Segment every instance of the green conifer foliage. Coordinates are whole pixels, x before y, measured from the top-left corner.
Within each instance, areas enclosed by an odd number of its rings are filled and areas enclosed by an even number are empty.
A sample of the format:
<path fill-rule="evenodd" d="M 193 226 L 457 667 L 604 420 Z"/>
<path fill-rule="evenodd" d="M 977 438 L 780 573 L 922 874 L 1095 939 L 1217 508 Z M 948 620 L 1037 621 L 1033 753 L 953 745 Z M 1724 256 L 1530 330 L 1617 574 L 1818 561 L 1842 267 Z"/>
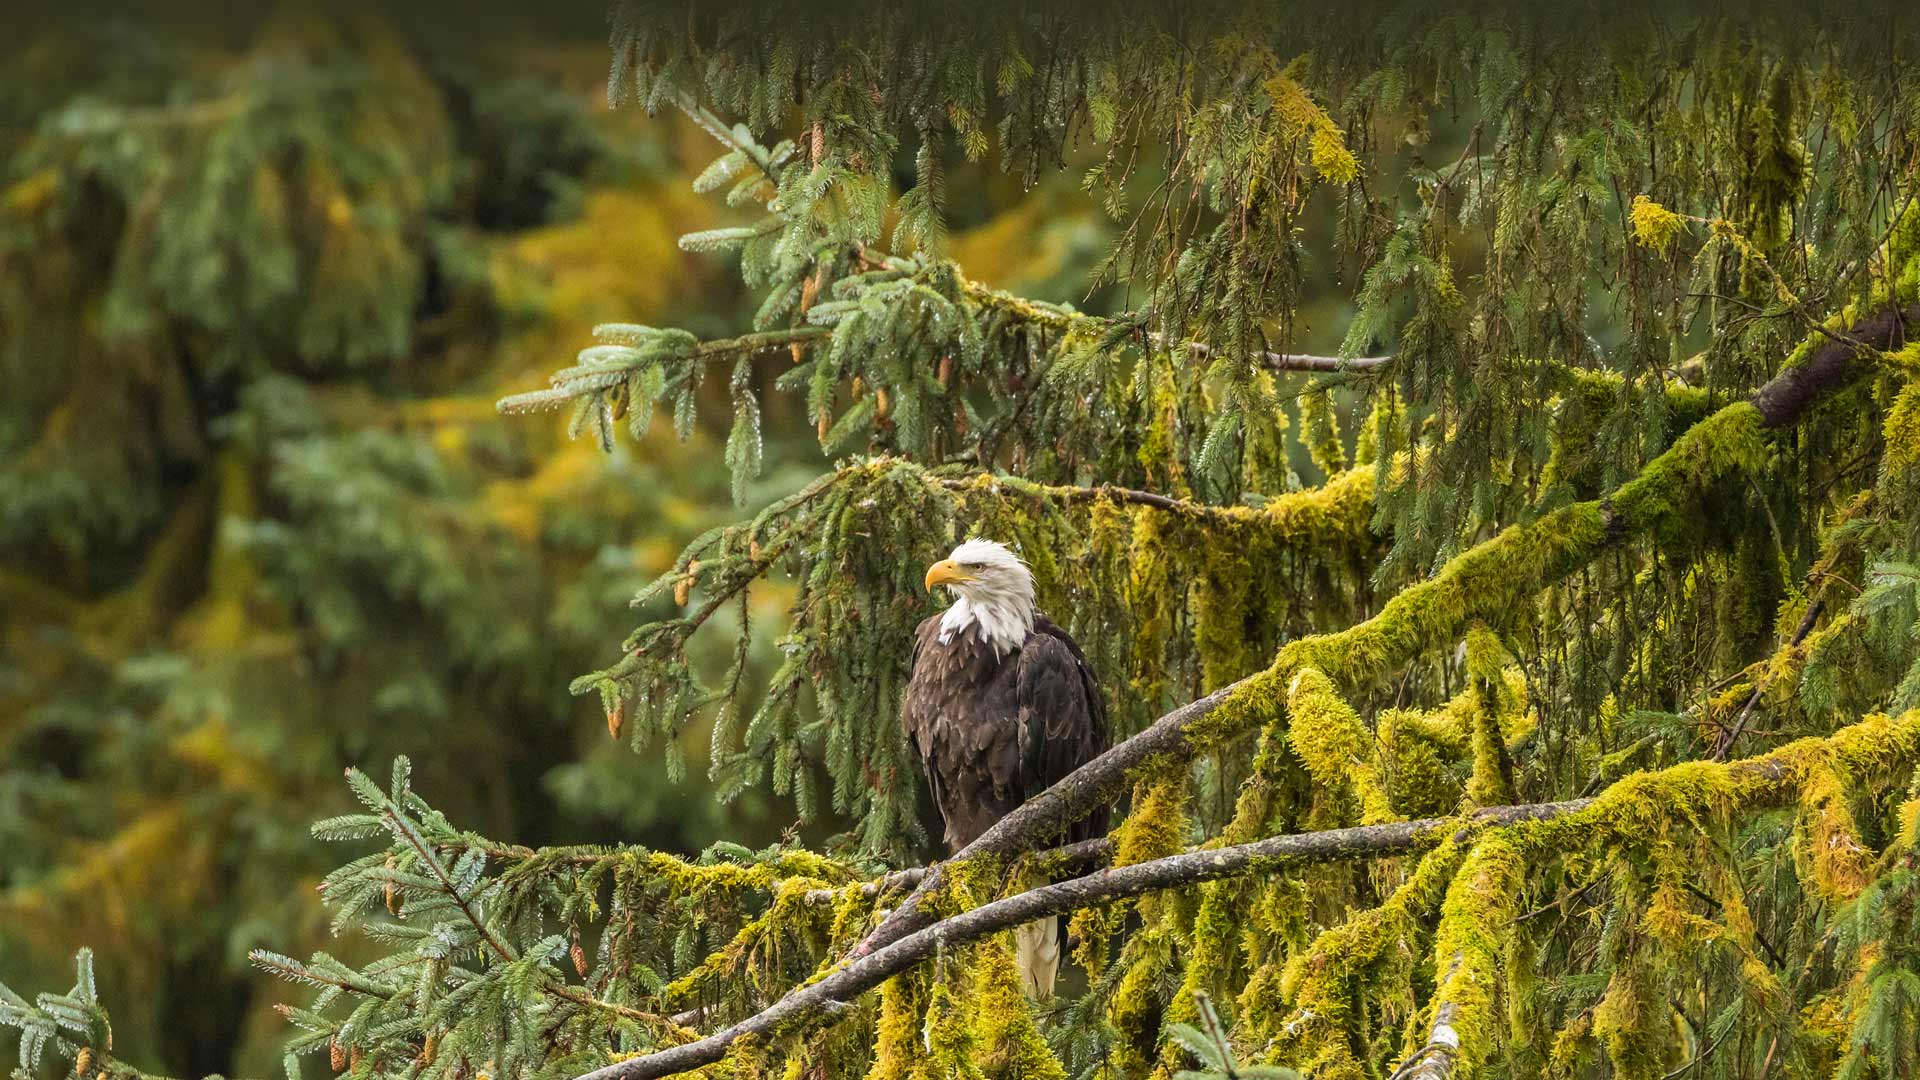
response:
<path fill-rule="evenodd" d="M 280 1060 L 273 982 L 245 959 L 256 945 L 305 953 L 328 934 L 315 884 L 333 863 L 301 819 L 344 810 L 343 766 L 418 753 L 424 783 L 461 785 L 445 807 L 476 824 L 529 838 L 638 831 L 663 844 L 701 845 L 722 832 L 723 812 L 708 802 L 687 816 L 654 784 L 607 798 L 590 778 L 637 767 L 574 723 L 564 685 L 623 629 L 620 602 L 672 560 L 673 549 L 725 516 L 725 482 L 663 494 L 660 481 L 706 453 L 703 437 L 609 470 L 592 449 L 495 413 L 492 398 L 525 382 L 529 364 L 615 315 L 648 317 L 683 305 L 702 269 L 607 289 L 634 251 L 676 259 L 673 226 L 702 220 L 662 131 L 594 112 L 600 43 L 568 47 L 589 69 L 574 83 L 536 74 L 523 59 L 410 35 L 382 21 L 264 11 L 213 34 L 108 20 L 0 42 L 0 501 L 0 978 L 18 987 L 69 976 L 75 946 L 94 945 L 120 1053 L 166 1071 L 264 1073 Z M 747 799 L 724 819 L 771 840 L 767 800 Z M 755 646 L 756 679 L 773 659 L 765 637 Z"/>

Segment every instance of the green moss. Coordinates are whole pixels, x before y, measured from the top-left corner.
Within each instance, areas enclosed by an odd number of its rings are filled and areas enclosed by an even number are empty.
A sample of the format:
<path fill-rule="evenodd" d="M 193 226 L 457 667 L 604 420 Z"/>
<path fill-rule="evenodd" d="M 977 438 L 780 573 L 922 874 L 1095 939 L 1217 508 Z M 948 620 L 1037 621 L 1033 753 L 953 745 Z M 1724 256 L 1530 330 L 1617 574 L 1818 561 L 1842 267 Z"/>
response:
<path fill-rule="evenodd" d="M 1107 1008 L 1107 1018 L 1113 1029 L 1112 1064 L 1115 1075 L 1130 1077 L 1145 1076 L 1158 1057 L 1162 1014 L 1166 1004 L 1164 981 L 1171 967 L 1175 940 L 1169 931 L 1149 925 L 1133 935 L 1124 947 L 1118 962 L 1124 970 Z"/>
<path fill-rule="evenodd" d="M 1350 788 L 1360 804 L 1362 824 L 1374 824 L 1394 820 L 1396 815 L 1380 781 L 1374 753 L 1375 742 L 1351 707 L 1336 693 L 1330 680 L 1316 668 L 1304 667 L 1293 676 L 1288 693 L 1287 739 L 1316 783 L 1326 787 Z"/>
<path fill-rule="evenodd" d="M 1200 897 L 1189 938 L 1181 984 L 1170 1000 L 1164 1023 L 1192 1023 L 1198 1018 L 1194 994 L 1220 995 L 1234 985 L 1234 962 L 1239 954 L 1242 911 L 1248 891 L 1243 881 L 1223 880 L 1202 884 L 1199 889 Z"/>
<path fill-rule="evenodd" d="M 1512 527 L 1449 561 L 1435 578 L 1413 585 L 1393 597 L 1375 617 L 1338 633 L 1305 638 L 1288 645 L 1276 660 L 1275 668 L 1289 672 L 1307 663 L 1318 667 L 1340 686 L 1366 686 L 1426 650 L 1457 639 L 1475 619 L 1497 625 L 1511 619 L 1535 591 L 1591 559 L 1607 539 L 1608 519 L 1598 503 L 1581 503 L 1546 515 L 1529 525 Z"/>
<path fill-rule="evenodd" d="M 1236 680 L 1252 666 L 1249 654 L 1248 618 L 1250 593 L 1256 570 L 1249 560 L 1246 546 L 1216 541 L 1187 548 L 1187 559 L 1198 564 L 1195 585 L 1189 598 L 1193 619 L 1194 651 L 1200 665 L 1202 689 L 1209 691 Z"/>
<path fill-rule="evenodd" d="M 1848 802 L 1848 787 L 1838 770 L 1816 763 L 1809 763 L 1800 779 L 1798 822 L 1795 852 L 1802 876 L 1821 897 L 1840 904 L 1855 898 L 1870 880 L 1870 851 L 1860 843 L 1857 825 Z"/>
<path fill-rule="evenodd" d="M 1046 1044 L 1035 1023 L 1031 1006 L 1022 989 L 1009 933 L 1001 933 L 975 945 L 969 967 L 970 987 L 966 1007 L 973 1020 L 973 1048 L 983 1077 L 1005 1080 L 1064 1080 L 1067 1072 Z"/>
<path fill-rule="evenodd" d="M 1435 741 L 1415 735 L 1408 730 L 1419 715 L 1399 710 L 1387 710 L 1381 714 L 1378 730 L 1383 756 L 1388 763 L 1386 771 L 1391 778 L 1392 809 L 1401 817 L 1428 817 L 1449 813 L 1457 808 L 1464 792 L 1460 777 L 1449 758 L 1444 760 Z"/>
<path fill-rule="evenodd" d="M 1124 866 L 1172 855 L 1184 849 L 1189 826 L 1187 811 L 1190 789 L 1185 772 L 1162 763 L 1148 762 L 1139 770 L 1148 777 L 1136 784 L 1129 814 L 1114 834 L 1114 866 Z"/>
<path fill-rule="evenodd" d="M 921 1033 L 921 1046 L 917 1052 L 917 1066 L 908 1074 L 911 1080 L 986 1080 L 986 1074 L 980 1066 L 976 1042 L 973 1011 L 947 979 L 939 979 L 932 985 Z"/>
<path fill-rule="evenodd" d="M 1331 393 L 1326 390 L 1311 390 L 1299 396 L 1298 403 L 1301 421 L 1301 439 L 1308 451 L 1311 459 L 1329 478 L 1344 470 L 1346 462 L 1345 450 L 1340 435 L 1338 420 L 1333 411 Z"/>
<path fill-rule="evenodd" d="M 1880 503 L 1891 515 L 1904 519 L 1909 544 L 1920 546 L 1920 378 L 1913 378 L 1900 387 L 1887 413 L 1883 428 L 1885 447 L 1881 460 L 1877 493 Z M 1904 351 L 1915 356 L 1916 366 L 1920 366 L 1920 342 Z"/>
<path fill-rule="evenodd" d="M 1448 883 L 1462 866 L 1466 850 L 1449 838 L 1424 855 L 1411 876 L 1378 907 L 1356 913 L 1343 923 L 1324 931 L 1286 965 L 1277 983 L 1283 1011 L 1248 998 L 1263 981 L 1252 980 L 1240 1000 L 1240 1009 L 1255 1038 L 1268 1040 L 1272 1061 L 1294 1065 L 1319 1080 L 1361 1080 L 1372 1076 L 1372 1063 L 1357 1056 L 1354 1048 L 1368 1046 L 1379 1033 L 1380 1014 L 1410 1004 L 1407 983 L 1416 960 L 1410 945 L 1420 934 L 1420 925 L 1441 902 Z"/>
<path fill-rule="evenodd" d="M 1173 523 L 1166 515 L 1152 513 L 1147 507 L 1135 507 L 1133 515 L 1131 574 L 1126 585 L 1126 595 L 1133 622 L 1133 669 L 1129 676 L 1134 695 L 1147 702 L 1160 703 L 1165 697 L 1169 678 L 1165 658 L 1175 627 L 1178 596 L 1171 585 L 1175 578 L 1177 542 L 1170 541 L 1168 534 Z"/>
<path fill-rule="evenodd" d="M 1457 1067 L 1465 1076 L 1478 1075 L 1489 1048 L 1496 1044 L 1500 1016 L 1494 997 L 1503 980 L 1501 962 L 1523 892 L 1527 867 L 1525 848 L 1518 836 L 1507 829 L 1493 829 L 1482 834 L 1474 843 L 1446 892 L 1433 946 L 1435 969 L 1439 974 L 1434 1003 L 1452 1006 L 1452 1024 L 1459 1036 Z"/>
<path fill-rule="evenodd" d="M 1608 501 L 1617 521 L 1626 529 L 1642 532 L 1663 543 L 1679 543 L 1700 526 L 1696 500 L 1710 485 L 1733 470 L 1757 466 L 1764 452 L 1761 417 L 1757 409 L 1746 402 L 1729 405 L 1686 431 L 1667 451 L 1647 464 L 1635 478 L 1622 485 Z"/>
<path fill-rule="evenodd" d="M 1513 785 L 1513 764 L 1508 754 L 1502 718 L 1524 712 L 1524 682 L 1519 680 L 1520 691 L 1507 678 L 1513 658 L 1496 636 L 1482 625 L 1470 629 L 1466 638 L 1466 664 L 1473 704 L 1470 716 L 1473 769 L 1465 790 L 1468 799 L 1477 806 L 1507 805 L 1516 801 Z"/>
<path fill-rule="evenodd" d="M 1896 718 L 1875 714 L 1826 737 L 1807 737 L 1757 758 L 1731 763 L 1697 761 L 1621 778 L 1580 811 L 1524 827 L 1528 842 L 1542 849 L 1562 852 L 1634 849 L 1650 852 L 1657 861 L 1685 862 L 1683 846 L 1708 827 L 1728 821 L 1736 812 L 1797 801 L 1823 822 L 1822 830 L 1849 824 L 1838 816 L 1844 790 L 1905 773 L 1920 756 L 1920 709 Z M 1825 873 L 1825 887 L 1838 887 L 1852 877 L 1841 866 L 1810 872 L 1816 884 Z"/>
<path fill-rule="evenodd" d="M 1920 207 L 1910 203 L 1889 236 L 1886 247 L 1888 268 L 1896 275 L 1900 276 L 1902 284 L 1910 289 L 1920 285 L 1920 281 L 1909 281 L 1908 275 L 1913 274 L 1920 265 Z"/>
<path fill-rule="evenodd" d="M 1274 812 L 1275 796 L 1293 765 L 1288 750 L 1288 720 L 1279 695 L 1266 692 L 1266 686 L 1278 677 L 1269 670 L 1255 676 L 1246 692 L 1233 694 L 1220 708 L 1230 710 L 1226 717 L 1214 716 L 1222 725 L 1256 727 L 1260 732 L 1250 770 L 1236 797 L 1233 815 L 1214 841 L 1221 844 L 1245 843 L 1268 833 Z"/>
<path fill-rule="evenodd" d="M 1625 1080 L 1653 1080 L 1664 1075 L 1673 1063 L 1675 1040 L 1671 1027 L 1672 1010 L 1659 991 L 1653 973 L 1639 959 L 1614 967 L 1603 997 L 1592 1013 L 1592 1033 L 1605 1044 L 1614 1075 Z"/>
<path fill-rule="evenodd" d="M 873 1062 L 866 1080 L 909 1080 L 924 1057 L 921 1042 L 922 1016 L 930 1007 L 924 971 L 916 970 L 889 979 L 880 989 L 880 1013 L 873 1040 Z"/>

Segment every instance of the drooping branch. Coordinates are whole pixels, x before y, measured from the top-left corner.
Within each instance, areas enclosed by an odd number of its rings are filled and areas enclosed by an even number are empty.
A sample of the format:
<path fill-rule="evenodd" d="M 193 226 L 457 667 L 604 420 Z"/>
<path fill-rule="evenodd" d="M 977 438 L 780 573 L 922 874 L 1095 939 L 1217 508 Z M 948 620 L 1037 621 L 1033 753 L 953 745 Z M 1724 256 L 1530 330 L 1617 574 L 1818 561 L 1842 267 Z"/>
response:
<path fill-rule="evenodd" d="M 568 368 L 554 376 L 548 389 L 509 395 L 496 402 L 496 409 L 503 414 L 523 414 L 557 409 L 595 391 L 604 389 L 628 374 L 656 361 L 642 358 L 637 354 L 619 362 L 598 365 L 592 368 Z M 732 337 L 707 340 L 691 345 L 686 355 L 699 360 L 721 360 L 786 347 L 830 335 L 830 328 L 807 325 L 779 330 L 753 332 Z M 651 408 L 651 403 L 642 402 L 637 407 Z"/>
<path fill-rule="evenodd" d="M 1299 639 L 1285 647 L 1272 666 L 1174 710 L 1023 804 L 956 855 L 955 860 L 1010 855 L 1035 848 L 1123 790 L 1131 773 L 1151 757 L 1183 762 L 1203 746 L 1237 732 L 1231 707 L 1257 699 L 1275 700 L 1298 664 L 1311 661 L 1339 681 L 1362 682 L 1392 671 L 1438 642 L 1455 640 L 1473 620 L 1498 620 L 1515 602 L 1548 587 L 1630 536 L 1647 532 L 1693 511 L 1699 482 L 1742 467 L 1722 443 L 1794 424 L 1816 400 L 1850 383 L 1869 367 L 1859 345 L 1827 338 L 1741 403 L 1727 407 L 1689 430 L 1637 477 L 1604 500 L 1568 506 L 1527 525 L 1513 527 L 1453 558 L 1436 577 L 1399 593 L 1372 618 L 1339 633 Z M 915 948 L 933 949 L 937 924 L 921 904 L 943 882 L 944 868 L 937 865 L 830 977 L 787 995 L 764 1013 L 701 1040 L 588 1073 L 592 1080 L 626 1080 L 662 1076 L 718 1061 L 735 1040 L 801 1018 L 878 982 L 859 982 Z M 1920 320 L 1920 304 L 1901 312 L 1888 307 L 1853 325 L 1846 337 L 1873 349 L 1896 348 L 1904 338 L 1904 320 Z M 1043 902 L 1013 897 L 959 918 L 1012 911 L 1006 927 L 1067 908 L 1025 906 Z M 1102 888 L 1078 879 L 1046 889 L 1090 891 L 1085 902 L 1099 902 Z M 1048 902 L 1063 901 L 1071 892 L 1053 892 Z M 1210 859 L 1228 858 L 1222 849 L 1204 854 Z M 1123 867 L 1137 876 L 1153 872 Z"/>

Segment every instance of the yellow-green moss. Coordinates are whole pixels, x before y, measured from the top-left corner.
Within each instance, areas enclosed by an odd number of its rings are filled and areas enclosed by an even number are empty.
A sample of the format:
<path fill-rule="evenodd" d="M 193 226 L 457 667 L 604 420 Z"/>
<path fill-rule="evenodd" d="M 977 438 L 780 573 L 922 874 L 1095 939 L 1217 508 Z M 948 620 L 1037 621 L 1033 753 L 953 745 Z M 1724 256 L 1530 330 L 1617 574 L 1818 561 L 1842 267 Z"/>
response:
<path fill-rule="evenodd" d="M 1883 429 L 1885 446 L 1880 465 L 1879 496 L 1885 504 L 1910 514 L 1920 509 L 1920 379 L 1914 379 L 1901 388 L 1887 414 Z M 1910 346 L 1908 352 L 1916 352 L 1916 346 Z"/>
<path fill-rule="evenodd" d="M 1133 671 L 1129 674 L 1133 693 L 1146 702 L 1157 703 L 1164 698 L 1169 678 L 1164 659 L 1175 628 L 1177 597 L 1169 586 L 1177 560 L 1177 546 L 1167 535 L 1174 523 L 1165 515 L 1152 513 L 1149 508 L 1137 507 L 1133 510 L 1132 551 L 1132 572 L 1126 588 L 1128 606 L 1133 618 Z"/>
<path fill-rule="evenodd" d="M 1202 688 L 1207 692 L 1234 681 L 1251 668 L 1248 632 L 1249 601 L 1255 570 L 1247 560 L 1245 546 L 1216 540 L 1201 546 L 1189 546 L 1186 557 L 1195 564 L 1196 577 L 1189 601 L 1193 619 L 1194 652 L 1200 664 Z"/>
<path fill-rule="evenodd" d="M 1665 452 L 1646 465 L 1636 477 L 1619 487 L 1609 501 L 1617 520 L 1628 529 L 1647 533 L 1660 542 L 1679 542 L 1689 529 L 1698 529 L 1697 495 L 1732 470 L 1757 466 L 1765 450 L 1761 414 L 1750 403 L 1742 402 L 1727 406 L 1689 429 Z"/>
<path fill-rule="evenodd" d="M 662 999 L 675 1005 L 695 998 L 702 989 L 717 980 L 742 980 L 758 986 L 760 981 L 753 962 L 765 948 L 775 947 L 782 936 L 814 929 L 824 911 L 808 901 L 807 892 L 825 885 L 816 879 L 791 878 L 782 881 L 765 911 L 742 925 L 726 945 L 708 955 L 701 964 L 662 990 Z"/>
<path fill-rule="evenodd" d="M 1216 995 L 1229 990 L 1238 951 L 1242 903 L 1247 899 L 1248 890 L 1243 882 L 1230 879 L 1205 883 L 1199 887 L 1200 898 L 1189 938 L 1181 984 L 1169 1003 L 1164 1023 L 1192 1023 L 1198 1018 L 1194 994 Z"/>
<path fill-rule="evenodd" d="M 1352 708 L 1335 691 L 1330 680 L 1316 668 L 1304 667 L 1295 674 L 1289 687 L 1287 738 L 1317 785 L 1352 789 L 1360 804 L 1362 824 L 1374 824 L 1394 820 L 1396 816 L 1379 777 L 1373 750 L 1375 743 Z"/>
<path fill-rule="evenodd" d="M 1308 450 L 1311 460 L 1330 478 L 1345 469 L 1346 457 L 1337 419 L 1332 408 L 1332 394 L 1324 389 L 1303 393 L 1298 400 L 1301 423 L 1301 440 Z"/>
<path fill-rule="evenodd" d="M 1672 1064 L 1677 1043 L 1671 1028 L 1672 1011 L 1657 987 L 1655 979 L 1645 963 L 1638 958 L 1614 968 L 1604 994 L 1592 1014 L 1592 1033 L 1605 1044 L 1614 1075 L 1622 1080 L 1653 1080 L 1664 1075 Z"/>
<path fill-rule="evenodd" d="M 1477 1075 L 1487 1052 L 1496 1042 L 1495 1032 L 1500 1020 L 1494 999 L 1503 977 L 1500 964 L 1518 907 L 1527 867 L 1523 844 L 1512 831 L 1492 828 L 1479 836 L 1446 891 L 1432 949 L 1438 980 L 1433 1006 L 1451 1005 L 1451 1022 L 1459 1039 L 1457 1066 L 1463 1076 Z"/>
<path fill-rule="evenodd" d="M 971 981 L 967 1007 L 973 1018 L 973 1046 L 983 1076 L 1006 1080 L 1065 1080 L 1065 1069 L 1050 1050 L 1035 1023 L 1031 1007 L 1021 986 L 1009 933 L 999 933 L 973 947 L 969 973 Z"/>
<path fill-rule="evenodd" d="M 1635 240 L 1664 256 L 1674 240 L 1685 228 L 1685 219 L 1642 194 L 1636 194 L 1633 199 L 1630 210 L 1631 227 Z"/>
<path fill-rule="evenodd" d="M 909 1080 L 923 1056 L 921 1040 L 922 1018 L 929 1005 L 924 971 L 909 971 L 888 980 L 880 988 L 880 1014 L 876 1025 L 873 1046 L 873 1062 L 866 1080 Z"/>
<path fill-rule="evenodd" d="M 1803 799 L 1803 807 L 1824 818 L 1837 794 L 1826 773 L 1857 784 L 1912 769 L 1920 754 L 1920 709 L 1895 718 L 1874 713 L 1830 736 L 1799 739 L 1760 757 L 1732 763 L 1696 761 L 1622 778 L 1579 811 L 1524 827 L 1528 841 L 1543 850 L 1566 852 L 1626 847 L 1649 851 L 1657 859 L 1681 860 L 1686 856 L 1675 844 L 1742 810 Z M 1832 884 L 1847 881 L 1845 872 L 1834 866 Z"/>
<path fill-rule="evenodd" d="M 1267 834 L 1273 810 L 1274 794 L 1283 780 L 1285 771 L 1292 768 L 1287 749 L 1287 717 L 1279 695 L 1268 692 L 1268 688 L 1279 677 L 1269 670 L 1253 677 L 1248 686 L 1222 703 L 1221 709 L 1230 710 L 1228 716 L 1209 718 L 1229 726 L 1258 727 L 1259 734 L 1251 767 L 1236 797 L 1233 816 L 1212 842 L 1221 844 L 1245 843 Z"/>
<path fill-rule="evenodd" d="M 1422 857 L 1411 876 L 1378 907 L 1356 913 L 1345 922 L 1322 932 L 1284 967 L 1277 984 L 1284 1011 L 1246 1000 L 1256 985 L 1266 987 L 1264 980 L 1251 980 L 1241 999 L 1240 1012 L 1251 1022 L 1266 1021 L 1250 1033 L 1269 1041 L 1271 1060 L 1295 1066 L 1318 1080 L 1362 1080 L 1372 1075 L 1372 1065 L 1355 1056 L 1354 1047 L 1368 1045 L 1373 1035 L 1370 1016 L 1353 1010 L 1357 999 L 1378 1007 L 1409 999 L 1406 983 L 1415 964 L 1412 943 L 1424 918 L 1438 905 L 1466 855 L 1465 849 L 1449 838 Z"/>
<path fill-rule="evenodd" d="M 1108 1005 L 1107 1017 L 1115 1032 L 1112 1052 L 1115 1075 L 1129 1077 L 1144 1076 L 1157 1059 L 1161 1029 L 1161 1016 L 1166 1004 L 1162 985 L 1171 966 L 1174 942 L 1171 932 L 1149 925 L 1129 938 L 1118 961 L 1125 969 Z"/>
<path fill-rule="evenodd" d="M 1467 798 L 1477 806 L 1505 805 L 1515 802 L 1511 759 L 1508 755 L 1501 718 L 1524 712 L 1524 681 L 1510 682 L 1508 678 L 1512 657 L 1498 637 L 1484 626 L 1476 625 L 1466 635 L 1466 667 L 1474 704 L 1470 716 L 1473 769 L 1466 788 Z"/>
<path fill-rule="evenodd" d="M 912 1080 L 987 1080 L 979 1064 L 972 1011 L 946 979 L 939 979 L 932 986 L 920 1035 L 921 1050 L 917 1066 L 909 1075 Z"/>
<path fill-rule="evenodd" d="M 1184 849 L 1189 824 L 1187 814 L 1190 788 L 1185 771 L 1149 761 L 1140 771 L 1148 777 L 1136 784 L 1129 813 L 1114 834 L 1114 866 L 1125 866 L 1175 854 Z"/>
<path fill-rule="evenodd" d="M 1812 763 L 1806 768 L 1800 780 L 1799 803 L 1800 819 L 1796 834 L 1795 852 L 1802 879 L 1808 881 L 1817 893 L 1831 901 L 1843 903 L 1856 897 L 1870 879 L 1869 852 L 1860 842 L 1856 823 L 1848 803 L 1848 788 L 1835 769 Z"/>

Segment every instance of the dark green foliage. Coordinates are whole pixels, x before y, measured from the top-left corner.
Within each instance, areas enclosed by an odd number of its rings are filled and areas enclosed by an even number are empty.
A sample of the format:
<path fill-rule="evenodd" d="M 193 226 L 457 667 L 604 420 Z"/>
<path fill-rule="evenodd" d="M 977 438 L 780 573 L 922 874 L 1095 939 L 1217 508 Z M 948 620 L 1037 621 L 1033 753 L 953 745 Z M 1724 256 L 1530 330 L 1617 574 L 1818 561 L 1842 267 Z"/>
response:
<path fill-rule="evenodd" d="M 723 812 L 704 804 L 692 815 L 648 783 L 606 796 L 591 778 L 663 774 L 593 743 L 563 689 L 622 629 L 620 604 L 670 557 L 622 547 L 649 533 L 675 546 L 709 526 L 728 501 L 724 483 L 661 489 L 704 450 L 570 473 L 550 433 L 498 417 L 490 400 L 523 376 L 525 360 L 612 313 L 569 307 L 530 288 L 559 260 L 574 274 L 620 268 L 620 256 L 560 259 L 536 245 L 570 242 L 576 188 L 617 167 L 629 188 L 678 177 L 657 133 L 626 133 L 618 162 L 588 100 L 514 60 L 405 37 L 378 20 L 260 13 L 212 35 L 113 21 L 0 41 L 0 501 L 0 979 L 20 987 L 57 975 L 79 943 L 96 945 L 124 1056 L 169 1071 L 263 1073 L 276 1067 L 280 1030 L 248 948 L 309 949 L 327 931 L 310 886 L 332 863 L 300 819 L 340 807 L 339 769 L 412 751 L 451 812 L 532 839 L 639 831 L 658 843 L 704 843 L 718 833 Z M 764 799 L 746 799 L 725 817 L 772 838 Z"/>

